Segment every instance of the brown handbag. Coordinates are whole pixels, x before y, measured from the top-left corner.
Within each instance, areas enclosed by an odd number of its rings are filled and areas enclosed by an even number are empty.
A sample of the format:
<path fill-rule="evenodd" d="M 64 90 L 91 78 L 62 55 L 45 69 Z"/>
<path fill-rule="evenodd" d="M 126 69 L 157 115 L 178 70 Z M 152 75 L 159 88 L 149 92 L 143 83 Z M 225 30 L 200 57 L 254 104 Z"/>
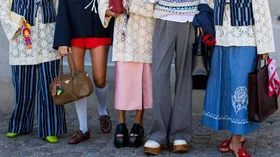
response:
<path fill-rule="evenodd" d="M 77 73 L 75 64 L 73 58 L 71 54 L 69 54 L 70 58 L 73 63 L 73 69 L 71 69 L 71 73 L 67 74 L 61 76 L 61 72 L 63 67 L 62 65 L 63 61 L 63 58 L 60 59 L 60 66 L 58 76 L 54 78 L 54 80 L 50 85 L 51 93 L 53 100 L 56 105 L 63 105 L 68 103 L 73 102 L 88 96 L 93 92 L 93 87 L 89 76 L 87 72 L 83 71 L 84 72 L 78 72 Z"/>
<path fill-rule="evenodd" d="M 272 97 L 269 96 L 268 89 L 269 78 L 268 73 L 268 66 L 266 65 L 262 66 L 264 67 L 259 68 L 261 65 L 261 56 L 259 55 L 256 60 L 255 63 L 254 71 L 248 75 L 248 97 L 249 101 L 248 108 L 248 119 L 249 121 L 258 122 L 262 122 L 278 110 L 278 106 L 277 97 L 275 93 Z"/>
<path fill-rule="evenodd" d="M 115 13 L 120 14 L 124 13 L 124 10 L 122 0 L 109 0 L 109 6 L 111 7 L 112 6 L 113 7 L 111 11 Z"/>

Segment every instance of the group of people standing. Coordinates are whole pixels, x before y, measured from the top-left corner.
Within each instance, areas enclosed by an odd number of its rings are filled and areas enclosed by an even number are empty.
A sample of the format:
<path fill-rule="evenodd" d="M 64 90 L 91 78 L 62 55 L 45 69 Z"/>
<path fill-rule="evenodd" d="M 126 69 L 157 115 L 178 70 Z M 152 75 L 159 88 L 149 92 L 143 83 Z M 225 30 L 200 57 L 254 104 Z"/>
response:
<path fill-rule="evenodd" d="M 12 67 L 12 78 L 15 91 L 15 108 L 11 118 L 7 136 L 12 138 L 32 131 L 35 105 L 37 104 L 38 132 L 39 138 L 44 138 L 49 142 L 54 143 L 58 142 L 57 136 L 67 132 L 66 125 L 64 107 L 53 104 L 49 85 L 58 74 L 59 60 L 61 56 L 72 54 L 77 71 L 84 71 L 84 61 L 86 50 L 89 50 L 92 62 L 92 72 L 96 95 L 98 99 L 98 111 L 102 132 L 107 133 L 111 132 L 112 124 L 107 108 L 108 87 L 106 81 L 107 58 L 110 45 L 112 45 L 113 60 L 115 64 L 115 94 L 114 105 L 118 112 L 118 124 L 115 131 L 114 144 L 117 148 L 128 146 L 138 147 L 142 145 L 144 136 L 143 120 L 144 110 L 152 108 L 153 118 L 147 141 L 144 145 L 144 152 L 157 155 L 165 148 L 171 147 L 174 152 L 189 152 L 192 129 L 192 46 L 196 33 L 195 29 L 192 24 L 195 15 L 199 14 L 198 6 L 209 6 L 213 8 L 216 43 L 211 52 L 211 69 L 205 98 L 202 123 L 216 130 L 229 130 L 232 136 L 220 145 L 220 152 L 232 152 L 238 157 L 246 157 L 250 156 L 243 146 L 246 141 L 243 136 L 259 128 L 259 123 L 249 122 L 247 116 L 248 108 L 247 74 L 252 71 L 257 54 L 261 55 L 265 59 L 268 53 L 274 51 L 273 35 L 268 0 L 259 1 L 247 0 L 238 1 L 232 0 L 122 0 L 125 13 L 119 14 L 113 12 L 108 0 L 1 0 L 0 13 L 0 18 L 3 28 L 10 43 L 10 63 Z M 91 137 L 87 124 L 87 97 L 74 102 L 80 125 L 78 130 L 71 134 L 68 144 L 77 144 Z M 175 70 L 176 76 L 174 101 L 171 97 L 170 71 L 174 53 L 175 55 Z M 136 111 L 134 123 L 129 133 L 126 123 L 125 111 Z M 24 28 L 29 28 L 32 48 L 27 47 L 23 32 Z M 73 64 L 69 59 L 69 66 L 73 69 Z"/>

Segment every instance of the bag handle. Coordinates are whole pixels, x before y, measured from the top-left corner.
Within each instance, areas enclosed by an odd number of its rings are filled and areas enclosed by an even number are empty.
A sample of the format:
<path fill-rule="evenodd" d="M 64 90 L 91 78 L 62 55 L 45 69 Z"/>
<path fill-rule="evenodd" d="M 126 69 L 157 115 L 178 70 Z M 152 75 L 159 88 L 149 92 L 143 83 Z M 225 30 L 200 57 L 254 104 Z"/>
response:
<path fill-rule="evenodd" d="M 254 67 L 254 71 L 257 72 L 261 67 L 261 56 L 263 55 L 257 55 L 257 57 L 255 61 Z M 268 59 L 270 58 L 268 55 L 267 59 L 264 60 L 266 66 Z"/>
<path fill-rule="evenodd" d="M 200 27 L 197 27 L 197 53 L 196 51 L 197 55 L 202 55 L 202 50 L 201 52 L 202 44 L 202 35 L 203 37 L 202 31 Z"/>
<path fill-rule="evenodd" d="M 68 50 L 68 55 L 70 59 L 73 64 L 73 68 L 70 68 L 73 78 L 74 76 L 74 75 L 76 71 L 76 66 L 74 61 L 73 56 L 70 52 L 69 54 L 69 48 Z M 60 59 L 60 65 L 58 73 L 58 78 L 57 76 L 58 80 L 60 80 L 60 76 L 63 74 L 61 73 L 63 69 L 63 55 Z"/>

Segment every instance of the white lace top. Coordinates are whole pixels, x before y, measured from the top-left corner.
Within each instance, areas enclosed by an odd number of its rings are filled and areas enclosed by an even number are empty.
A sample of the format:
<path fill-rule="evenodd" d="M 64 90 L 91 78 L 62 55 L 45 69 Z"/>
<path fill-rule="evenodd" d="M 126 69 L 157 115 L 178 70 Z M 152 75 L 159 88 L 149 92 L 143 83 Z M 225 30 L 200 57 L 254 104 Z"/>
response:
<path fill-rule="evenodd" d="M 217 42 L 216 45 L 223 46 L 256 46 L 258 54 L 274 52 L 275 50 L 273 31 L 270 12 L 268 0 L 253 0 L 253 11 L 255 22 L 255 26 L 231 26 L 230 22 L 231 20 L 230 11 L 230 7 L 228 4 L 225 8 L 223 26 L 215 26 L 216 30 L 216 38 Z M 214 5 L 214 0 L 209 0 L 209 4 L 213 9 Z"/>
<path fill-rule="evenodd" d="M 26 51 L 25 42 L 23 37 L 20 33 L 19 30 L 22 26 L 24 19 L 24 17 L 17 14 L 11 11 L 11 6 L 12 0 L 0 0 L 0 18 L 3 29 L 10 43 L 9 48 L 9 61 L 11 65 L 33 65 L 49 61 L 55 60 L 60 58 L 59 53 L 52 48 L 55 28 L 55 23 L 46 24 L 42 24 L 42 18 L 41 13 L 39 8 L 37 15 L 36 24 L 31 29 L 31 36 L 32 48 Z M 57 0 L 54 0 L 55 7 L 57 8 L 58 2 Z"/>
<path fill-rule="evenodd" d="M 130 12 L 130 17 L 127 24 L 127 29 L 125 39 L 126 40 L 122 41 L 122 32 L 124 17 L 124 15 L 118 15 L 115 19 L 114 32 L 114 36 L 112 52 L 112 61 L 129 62 L 148 63 L 152 63 L 152 42 L 154 31 L 155 19 L 151 18 L 153 10 L 149 3 L 145 4 L 135 1 L 139 0 L 129 0 L 137 3 L 132 2 L 130 7 L 135 11 Z M 98 0 L 98 13 L 100 17 L 101 22 L 105 28 L 107 27 L 110 20 L 111 19 L 105 16 L 105 12 L 109 5 L 109 0 Z M 148 5 L 144 8 L 143 5 Z"/>

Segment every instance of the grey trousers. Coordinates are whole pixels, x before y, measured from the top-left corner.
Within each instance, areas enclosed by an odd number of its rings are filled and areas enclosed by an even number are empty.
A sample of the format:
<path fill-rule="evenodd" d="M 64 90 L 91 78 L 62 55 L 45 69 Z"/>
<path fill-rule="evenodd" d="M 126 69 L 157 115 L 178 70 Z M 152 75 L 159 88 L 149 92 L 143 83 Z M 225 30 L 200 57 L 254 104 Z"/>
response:
<path fill-rule="evenodd" d="M 156 20 L 155 32 L 153 42 L 153 57 L 152 62 L 153 92 L 152 90 L 153 98 L 153 120 L 150 132 L 149 133 L 148 139 L 155 141 L 161 144 L 173 143 L 176 140 L 185 140 L 190 143 L 192 128 L 192 79 L 191 75 L 192 59 L 192 43 L 194 42 L 195 32 L 191 22 L 182 23 L 160 20 Z M 171 96 L 170 75 L 171 65 L 174 52 L 176 52 L 175 63 L 176 80 L 174 102 L 172 106 Z"/>

